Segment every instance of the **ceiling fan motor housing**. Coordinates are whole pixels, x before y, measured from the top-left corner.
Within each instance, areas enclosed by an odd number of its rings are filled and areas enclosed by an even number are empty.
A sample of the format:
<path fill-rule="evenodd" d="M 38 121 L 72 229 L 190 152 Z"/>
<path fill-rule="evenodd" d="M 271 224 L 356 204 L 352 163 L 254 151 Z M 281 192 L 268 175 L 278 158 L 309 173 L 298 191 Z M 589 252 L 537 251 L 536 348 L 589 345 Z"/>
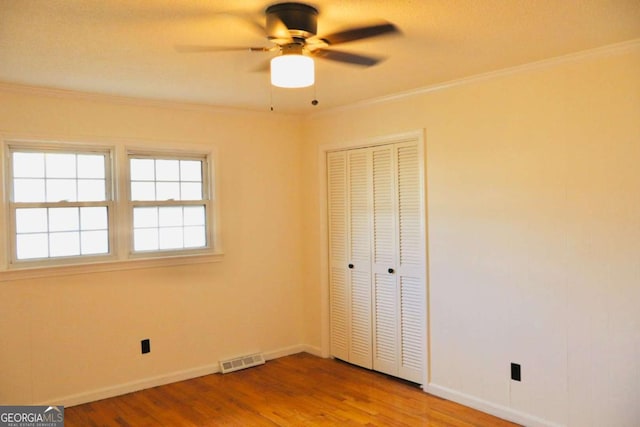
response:
<path fill-rule="evenodd" d="M 270 38 L 277 38 L 278 29 L 283 24 L 287 27 L 292 38 L 300 38 L 304 39 L 313 36 L 317 33 L 317 23 L 318 9 L 303 3 L 282 3 L 269 6 L 266 10 L 266 25 L 267 33 Z"/>

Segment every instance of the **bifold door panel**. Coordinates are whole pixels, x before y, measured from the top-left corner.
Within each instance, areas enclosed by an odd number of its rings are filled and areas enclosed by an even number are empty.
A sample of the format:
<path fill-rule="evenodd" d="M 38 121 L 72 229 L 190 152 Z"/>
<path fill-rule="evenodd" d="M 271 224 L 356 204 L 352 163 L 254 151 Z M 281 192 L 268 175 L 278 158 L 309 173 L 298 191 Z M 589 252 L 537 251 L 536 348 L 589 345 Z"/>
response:
<path fill-rule="evenodd" d="M 416 382 L 423 383 L 426 365 L 425 352 L 426 319 L 425 250 L 422 155 L 421 145 L 414 141 L 327 153 L 330 283 L 331 355 L 355 364 Z"/>

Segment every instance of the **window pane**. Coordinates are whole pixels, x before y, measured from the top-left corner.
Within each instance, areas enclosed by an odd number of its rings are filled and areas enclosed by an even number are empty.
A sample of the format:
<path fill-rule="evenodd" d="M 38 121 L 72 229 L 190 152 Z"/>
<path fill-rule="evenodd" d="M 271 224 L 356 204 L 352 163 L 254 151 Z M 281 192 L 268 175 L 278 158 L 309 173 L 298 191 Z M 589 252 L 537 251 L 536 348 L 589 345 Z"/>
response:
<path fill-rule="evenodd" d="M 181 200 L 202 200 L 202 185 L 199 183 L 181 183 Z"/>
<path fill-rule="evenodd" d="M 78 171 L 77 176 L 80 178 L 105 178 L 105 155 L 77 155 L 77 165 Z"/>
<path fill-rule="evenodd" d="M 82 180 L 78 180 L 78 200 L 83 201 L 102 201 L 106 200 L 105 185 L 105 181 L 97 179 L 89 180 Z"/>
<path fill-rule="evenodd" d="M 201 247 L 206 246 L 206 235 L 204 226 L 195 226 L 191 227 L 184 227 L 184 247 L 188 248 Z"/>
<path fill-rule="evenodd" d="M 134 228 L 139 228 L 158 227 L 158 208 L 154 207 L 136 207 L 133 212 L 134 216 Z"/>
<path fill-rule="evenodd" d="M 45 202 L 45 179 L 14 179 L 14 202 Z"/>
<path fill-rule="evenodd" d="M 40 259 L 97 254 L 108 254 L 110 246 L 109 213 L 107 202 L 107 191 L 111 185 L 107 168 L 111 166 L 107 161 L 108 153 L 63 152 L 61 148 L 55 151 L 44 150 L 40 152 L 12 152 L 10 168 L 13 174 L 11 186 L 12 192 L 12 201 L 25 204 L 15 208 L 15 256 L 17 260 Z M 77 206 L 76 202 L 93 202 L 94 206 Z M 45 202 L 51 204 L 47 207 L 40 207 Z"/>
<path fill-rule="evenodd" d="M 180 181 L 193 181 L 202 182 L 202 161 L 180 160 Z"/>
<path fill-rule="evenodd" d="M 81 252 L 83 255 L 94 254 L 105 254 L 109 252 L 108 239 L 108 233 L 105 229 L 104 231 L 85 231 L 81 232 Z"/>
<path fill-rule="evenodd" d="M 18 260 L 41 258 L 46 258 L 48 255 L 48 235 L 43 233 L 44 234 L 25 234 L 17 235 L 17 248 L 16 246 L 17 253 L 16 255 Z"/>
<path fill-rule="evenodd" d="M 46 195 L 47 202 L 76 201 L 76 181 L 71 179 L 58 179 L 52 180 L 46 179 Z"/>
<path fill-rule="evenodd" d="M 16 209 L 16 232 L 19 233 L 47 232 L 47 209 L 43 208 L 36 208 L 34 209 Z"/>
<path fill-rule="evenodd" d="M 145 201 L 156 200 L 155 195 L 155 186 L 154 182 L 131 182 L 131 199 L 137 201 Z"/>
<path fill-rule="evenodd" d="M 205 210 L 204 206 L 191 206 L 187 207 L 184 207 L 184 226 L 191 225 L 205 225 Z"/>
<path fill-rule="evenodd" d="M 53 208 L 49 209 L 49 231 L 74 231 L 79 230 L 79 209 L 75 207 L 68 208 Z"/>
<path fill-rule="evenodd" d="M 132 181 L 151 181 L 155 179 L 154 163 L 155 163 L 153 159 L 130 159 L 130 173 Z"/>
<path fill-rule="evenodd" d="M 159 182 L 156 184 L 157 192 L 157 196 L 156 200 L 180 200 L 180 190 L 179 183 L 175 182 Z"/>
<path fill-rule="evenodd" d="M 172 249 L 183 248 L 183 229 L 180 227 L 171 227 L 167 228 L 159 228 L 160 238 L 159 242 L 160 249 Z"/>
<path fill-rule="evenodd" d="M 76 154 L 56 154 L 48 153 L 45 155 L 46 177 L 49 178 L 72 178 L 76 177 Z"/>
<path fill-rule="evenodd" d="M 51 257 L 72 256 L 80 255 L 80 247 L 79 232 L 64 232 L 62 233 L 51 233 L 49 237 L 49 249 Z"/>
<path fill-rule="evenodd" d="M 12 162 L 13 160 L 13 177 L 28 177 L 35 178 L 39 177 L 44 178 L 44 153 L 17 153 L 13 153 Z"/>
<path fill-rule="evenodd" d="M 133 206 L 133 218 L 134 250 L 174 250 L 178 249 L 207 247 L 207 218 L 204 201 L 200 206 L 179 206 L 175 203 L 162 203 L 153 207 Z M 157 200 L 159 202 L 186 200 L 203 201 L 206 190 L 203 175 L 203 160 L 188 160 L 160 158 L 152 159 L 138 159 L 130 158 L 132 202 Z"/>
<path fill-rule="evenodd" d="M 108 215 L 106 207 L 84 207 L 80 209 L 80 230 L 108 230 Z"/>
<path fill-rule="evenodd" d="M 159 210 L 159 227 L 178 226 L 182 226 L 183 220 L 182 207 L 160 207 Z"/>
<path fill-rule="evenodd" d="M 180 177 L 179 168 L 179 160 L 156 160 L 156 180 L 161 181 L 179 181 Z"/>
<path fill-rule="evenodd" d="M 154 229 L 138 229 L 134 230 L 134 250 L 137 251 L 158 250 L 159 247 L 158 242 L 158 229 L 152 228 Z"/>

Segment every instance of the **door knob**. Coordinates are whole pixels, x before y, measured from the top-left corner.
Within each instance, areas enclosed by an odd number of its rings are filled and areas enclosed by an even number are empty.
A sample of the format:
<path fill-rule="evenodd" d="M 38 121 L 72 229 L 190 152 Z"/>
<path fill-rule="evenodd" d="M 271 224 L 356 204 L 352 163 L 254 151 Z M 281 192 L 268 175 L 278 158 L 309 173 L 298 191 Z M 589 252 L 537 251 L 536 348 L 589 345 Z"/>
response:
<path fill-rule="evenodd" d="M 389 268 L 388 271 L 389 274 L 393 274 L 394 273 L 394 269 L 393 268 Z"/>
<path fill-rule="evenodd" d="M 354 267 L 354 265 L 352 264 L 348 264 L 348 268 L 351 269 L 355 268 Z"/>

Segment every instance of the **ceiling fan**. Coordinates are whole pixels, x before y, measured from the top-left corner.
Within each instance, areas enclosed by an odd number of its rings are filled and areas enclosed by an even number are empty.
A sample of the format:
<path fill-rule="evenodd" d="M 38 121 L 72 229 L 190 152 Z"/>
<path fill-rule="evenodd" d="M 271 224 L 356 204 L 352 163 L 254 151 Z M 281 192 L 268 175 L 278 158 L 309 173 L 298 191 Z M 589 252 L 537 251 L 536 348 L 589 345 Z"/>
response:
<path fill-rule="evenodd" d="M 288 2 L 271 5 L 265 11 L 266 18 L 265 27 L 258 23 L 254 23 L 273 45 L 268 47 L 228 47 L 206 46 L 175 46 L 179 52 L 212 52 L 248 50 L 254 52 L 277 52 L 278 56 L 274 57 L 270 63 L 272 85 L 283 87 L 304 87 L 314 84 L 314 68 L 313 57 L 366 67 L 378 64 L 384 58 L 368 56 L 330 49 L 335 45 L 378 36 L 400 33 L 396 26 L 388 22 L 349 29 L 322 36 L 316 36 L 318 11 L 315 7 L 301 3 Z M 264 67 L 265 72 L 270 68 Z"/>

